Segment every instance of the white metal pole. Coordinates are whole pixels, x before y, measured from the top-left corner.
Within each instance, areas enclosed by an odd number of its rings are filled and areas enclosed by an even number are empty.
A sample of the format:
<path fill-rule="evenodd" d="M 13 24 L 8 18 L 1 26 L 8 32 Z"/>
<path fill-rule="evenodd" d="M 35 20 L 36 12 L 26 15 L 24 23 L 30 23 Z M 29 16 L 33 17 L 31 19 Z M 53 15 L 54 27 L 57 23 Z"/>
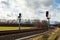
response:
<path fill-rule="evenodd" d="M 21 18 L 21 14 L 20 12 L 18 17 L 19 23 L 19 31 L 20 29 L 20 24 Z"/>
<path fill-rule="evenodd" d="M 20 19 L 19 21 L 19 31 L 20 29 Z"/>

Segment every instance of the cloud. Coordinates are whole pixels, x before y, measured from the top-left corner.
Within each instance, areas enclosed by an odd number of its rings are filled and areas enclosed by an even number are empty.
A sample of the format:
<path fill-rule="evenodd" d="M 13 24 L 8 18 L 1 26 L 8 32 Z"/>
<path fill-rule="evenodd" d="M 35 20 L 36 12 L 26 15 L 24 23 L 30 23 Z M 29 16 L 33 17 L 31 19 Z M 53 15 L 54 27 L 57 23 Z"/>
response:
<path fill-rule="evenodd" d="M 54 8 L 52 12 L 52 9 L 50 13 L 52 13 L 51 20 L 52 22 L 52 20 L 55 21 L 60 21 L 60 15 L 59 17 L 60 13 L 60 10 L 58 6 L 57 6 L 55 10 Z"/>
<path fill-rule="evenodd" d="M 53 5 L 51 4 L 55 1 L 53 0 L 26 0 L 28 6 L 32 8 L 33 8 L 37 9 L 35 8 L 45 7 L 49 7 L 51 5 Z"/>
<path fill-rule="evenodd" d="M 60 4 L 58 4 L 57 9 L 60 10 Z"/>
<path fill-rule="evenodd" d="M 55 17 L 54 13 L 55 15 L 55 11 L 53 9 L 52 3 L 53 4 L 55 0 L 0 0 L 0 14 L 2 15 L 1 18 L 4 18 L 2 17 L 13 19 L 17 19 L 19 13 L 22 13 L 22 19 L 40 19 L 41 20 L 46 19 L 45 15 L 47 15 L 45 13 L 48 9 L 49 13 L 53 16 L 51 17 Z M 57 12 L 56 11 L 56 13 L 57 13 Z"/>
<path fill-rule="evenodd" d="M 33 13 L 33 10 L 29 8 L 24 4 L 27 3 L 23 0 L 8 0 L 10 1 L 6 0 L 8 1 L 1 1 L 1 7 L 2 5 L 0 13 L 3 14 L 5 14 L 4 18 L 6 15 L 8 19 L 9 18 L 11 17 L 12 19 L 15 18 L 16 19 L 17 18 L 19 13 L 22 13 L 22 19 L 28 19 L 35 18 L 33 16 L 35 15 L 31 13 Z M 10 8 L 7 8 L 8 7 Z M 2 18 L 3 18 L 3 17 L 2 16 Z"/>
<path fill-rule="evenodd" d="M 26 0 L 27 4 L 27 6 L 33 10 L 34 10 L 34 14 L 38 16 L 36 17 L 39 17 L 41 19 L 47 19 L 43 17 L 45 17 L 45 13 L 47 10 L 50 11 L 52 10 L 52 5 L 54 1 L 55 0 Z"/>

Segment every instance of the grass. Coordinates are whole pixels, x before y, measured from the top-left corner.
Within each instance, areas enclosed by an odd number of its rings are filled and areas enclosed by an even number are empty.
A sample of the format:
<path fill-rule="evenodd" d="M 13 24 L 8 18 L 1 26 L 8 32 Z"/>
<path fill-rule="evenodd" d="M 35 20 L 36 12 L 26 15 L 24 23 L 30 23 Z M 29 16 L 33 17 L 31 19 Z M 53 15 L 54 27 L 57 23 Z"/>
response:
<path fill-rule="evenodd" d="M 57 28 L 55 29 L 50 32 L 39 35 L 28 39 L 26 40 L 55 40 L 60 34 L 60 28 Z"/>
<path fill-rule="evenodd" d="M 16 27 L 0 27 L 0 31 L 12 30 L 18 30 L 20 28 Z"/>
<path fill-rule="evenodd" d="M 9 27 L 11 26 L 7 27 L 3 26 L 5 27 L 0 26 L 0 31 L 12 30 L 19 30 L 19 27 Z M 21 30 L 32 29 L 35 27 L 20 27 Z"/>
<path fill-rule="evenodd" d="M 48 39 L 49 40 L 55 40 L 59 35 L 60 37 L 60 29 L 55 30 L 55 33 L 51 34 Z"/>

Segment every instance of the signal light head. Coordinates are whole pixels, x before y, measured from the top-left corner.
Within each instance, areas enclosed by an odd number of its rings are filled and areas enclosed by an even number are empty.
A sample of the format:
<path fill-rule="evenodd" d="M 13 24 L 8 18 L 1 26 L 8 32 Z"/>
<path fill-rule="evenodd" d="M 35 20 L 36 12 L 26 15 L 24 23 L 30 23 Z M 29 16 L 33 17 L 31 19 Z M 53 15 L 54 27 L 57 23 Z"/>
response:
<path fill-rule="evenodd" d="M 49 12 L 47 10 L 46 13 L 46 17 L 48 17 Z"/>

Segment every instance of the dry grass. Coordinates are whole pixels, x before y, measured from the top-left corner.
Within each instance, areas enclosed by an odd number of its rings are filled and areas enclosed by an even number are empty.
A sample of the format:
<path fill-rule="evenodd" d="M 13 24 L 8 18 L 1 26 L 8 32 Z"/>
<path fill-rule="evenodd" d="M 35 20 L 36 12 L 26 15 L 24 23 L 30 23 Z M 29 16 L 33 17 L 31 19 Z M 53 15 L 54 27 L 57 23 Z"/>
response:
<path fill-rule="evenodd" d="M 57 36 L 58 37 L 60 34 L 60 28 L 55 28 L 57 29 L 53 31 L 55 32 L 51 32 L 53 33 L 49 36 L 48 40 L 55 40 Z"/>
<path fill-rule="evenodd" d="M 40 35 L 27 39 L 28 40 L 55 40 L 55 39 L 59 34 L 60 36 L 60 29 L 58 28 L 55 29 L 47 33 Z"/>

